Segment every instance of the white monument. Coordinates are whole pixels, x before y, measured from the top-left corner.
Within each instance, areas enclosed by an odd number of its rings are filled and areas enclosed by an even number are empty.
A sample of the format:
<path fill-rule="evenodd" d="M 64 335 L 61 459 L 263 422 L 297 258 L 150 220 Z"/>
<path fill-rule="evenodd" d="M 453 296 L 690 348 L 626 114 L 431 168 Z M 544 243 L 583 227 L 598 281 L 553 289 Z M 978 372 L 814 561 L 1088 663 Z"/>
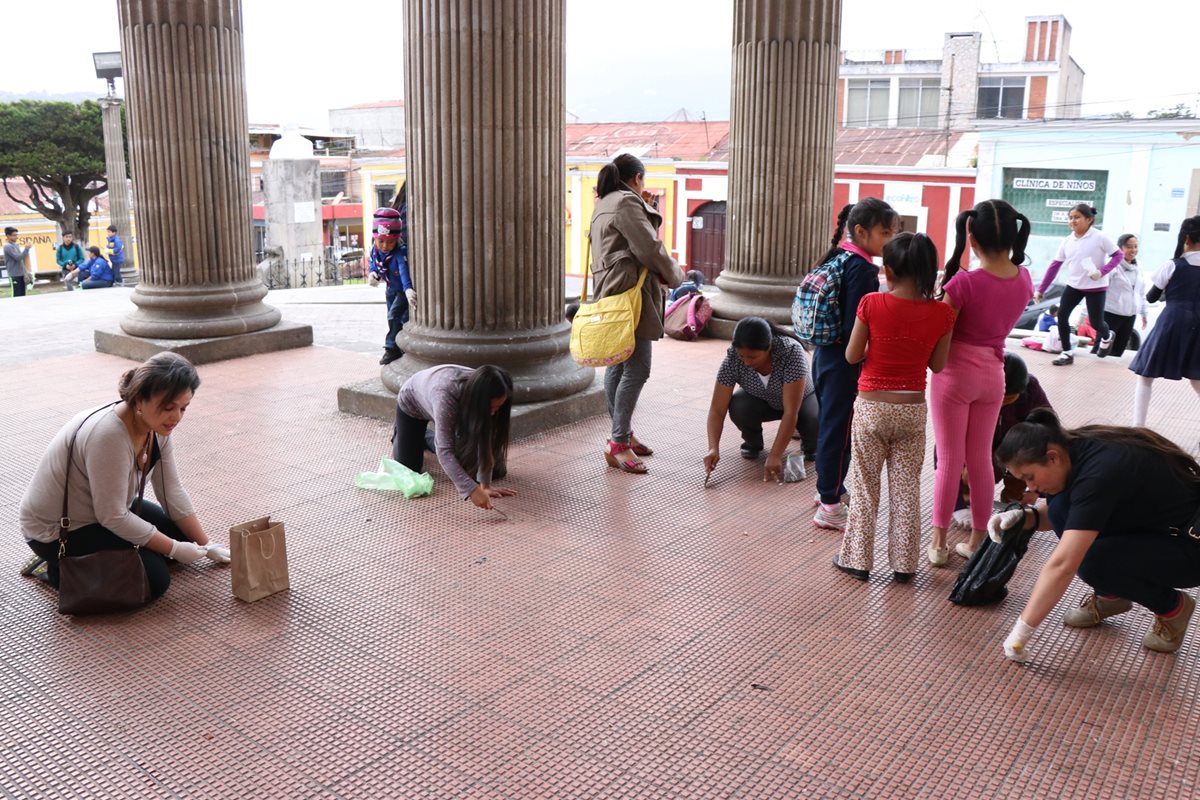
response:
<path fill-rule="evenodd" d="M 330 274 L 324 256 L 323 227 L 321 214 L 320 161 L 314 157 L 312 143 L 299 134 L 295 126 L 289 126 L 271 148 L 268 159 L 263 165 L 262 176 L 265 196 L 266 244 L 272 256 L 266 279 L 272 288 L 310 286 L 326 281 Z"/>

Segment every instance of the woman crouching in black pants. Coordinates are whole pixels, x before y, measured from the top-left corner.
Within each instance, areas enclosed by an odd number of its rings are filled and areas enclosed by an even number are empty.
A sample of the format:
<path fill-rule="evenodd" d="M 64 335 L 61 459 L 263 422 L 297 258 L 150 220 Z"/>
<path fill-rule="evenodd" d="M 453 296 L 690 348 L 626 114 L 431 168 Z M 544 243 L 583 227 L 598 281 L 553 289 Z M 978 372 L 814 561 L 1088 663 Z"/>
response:
<path fill-rule="evenodd" d="M 1196 605 L 1192 597 L 1178 588 L 1200 586 L 1200 532 L 1192 530 L 1200 504 L 1200 464 L 1177 445 L 1148 429 L 1096 425 L 1064 430 L 1054 412 L 1040 408 L 1007 433 L 996 454 L 1009 472 L 1046 497 L 1035 506 L 993 515 L 988 530 L 997 539 L 1001 530 L 1018 526 L 1054 531 L 1060 540 L 1041 570 L 1028 601 L 1003 646 L 1007 657 L 1022 661 L 1027 658 L 1026 641 L 1064 595 L 1074 574 L 1094 590 L 1064 616 L 1065 625 L 1082 628 L 1095 627 L 1104 619 L 1129 611 L 1135 602 L 1156 614 L 1153 625 L 1142 641 L 1147 649 L 1169 653 L 1179 649 Z"/>

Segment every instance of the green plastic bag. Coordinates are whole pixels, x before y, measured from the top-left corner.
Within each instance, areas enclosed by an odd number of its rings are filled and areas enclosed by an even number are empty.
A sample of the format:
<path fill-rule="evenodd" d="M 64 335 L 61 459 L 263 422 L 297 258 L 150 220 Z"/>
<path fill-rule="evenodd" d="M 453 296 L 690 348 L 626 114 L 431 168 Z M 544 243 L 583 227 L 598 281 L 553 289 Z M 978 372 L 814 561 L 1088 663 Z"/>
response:
<path fill-rule="evenodd" d="M 433 478 L 427 473 L 416 473 L 402 464 L 384 456 L 377 472 L 363 472 L 356 475 L 355 484 L 358 488 L 402 492 L 406 498 L 432 495 Z"/>

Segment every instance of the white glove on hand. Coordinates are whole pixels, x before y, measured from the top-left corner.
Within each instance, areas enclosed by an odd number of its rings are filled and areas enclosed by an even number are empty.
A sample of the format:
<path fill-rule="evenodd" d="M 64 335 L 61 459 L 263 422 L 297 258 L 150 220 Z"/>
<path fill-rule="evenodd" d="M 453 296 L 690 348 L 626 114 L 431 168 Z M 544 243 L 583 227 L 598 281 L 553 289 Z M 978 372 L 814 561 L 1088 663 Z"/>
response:
<path fill-rule="evenodd" d="M 219 564 L 228 564 L 231 560 L 230 550 L 227 546 L 212 544 L 208 544 L 206 555 L 212 561 Z"/>
<path fill-rule="evenodd" d="M 405 290 L 405 295 L 408 301 L 411 308 L 414 309 L 417 307 L 417 295 L 414 289 L 410 288 Z"/>
<path fill-rule="evenodd" d="M 999 544 L 1003 539 L 1003 531 L 1023 523 L 1025 511 L 1024 509 L 1015 509 L 994 514 L 988 521 L 987 530 L 992 541 Z"/>
<path fill-rule="evenodd" d="M 1005 655 L 1008 659 L 1023 663 L 1028 660 L 1028 655 L 1026 644 L 1036 628 L 1027 625 L 1019 616 L 1012 630 L 1003 645 Z"/>
<path fill-rule="evenodd" d="M 1101 270 L 1094 270 L 1089 273 L 1089 277 L 1093 280 L 1099 280 L 1102 276 Z"/>
<path fill-rule="evenodd" d="M 169 557 L 181 563 L 188 564 L 194 563 L 206 555 L 207 549 L 200 545 L 190 542 L 183 542 L 175 540 L 172 545 Z"/>
<path fill-rule="evenodd" d="M 377 287 L 380 283 L 380 280 L 376 272 L 370 272 L 368 276 L 368 284 L 373 287 Z"/>

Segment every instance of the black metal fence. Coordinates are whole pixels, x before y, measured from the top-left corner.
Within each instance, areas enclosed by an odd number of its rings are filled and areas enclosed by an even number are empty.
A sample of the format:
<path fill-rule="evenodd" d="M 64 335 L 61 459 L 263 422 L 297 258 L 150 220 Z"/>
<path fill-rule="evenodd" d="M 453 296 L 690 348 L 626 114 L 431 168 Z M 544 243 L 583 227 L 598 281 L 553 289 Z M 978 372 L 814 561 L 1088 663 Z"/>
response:
<path fill-rule="evenodd" d="M 269 289 L 304 288 L 362 283 L 366 281 L 367 269 L 366 257 L 362 250 L 335 252 L 334 248 L 326 248 L 320 257 L 305 257 L 293 259 L 282 259 L 270 251 L 257 254 L 258 270 L 260 277 Z"/>

